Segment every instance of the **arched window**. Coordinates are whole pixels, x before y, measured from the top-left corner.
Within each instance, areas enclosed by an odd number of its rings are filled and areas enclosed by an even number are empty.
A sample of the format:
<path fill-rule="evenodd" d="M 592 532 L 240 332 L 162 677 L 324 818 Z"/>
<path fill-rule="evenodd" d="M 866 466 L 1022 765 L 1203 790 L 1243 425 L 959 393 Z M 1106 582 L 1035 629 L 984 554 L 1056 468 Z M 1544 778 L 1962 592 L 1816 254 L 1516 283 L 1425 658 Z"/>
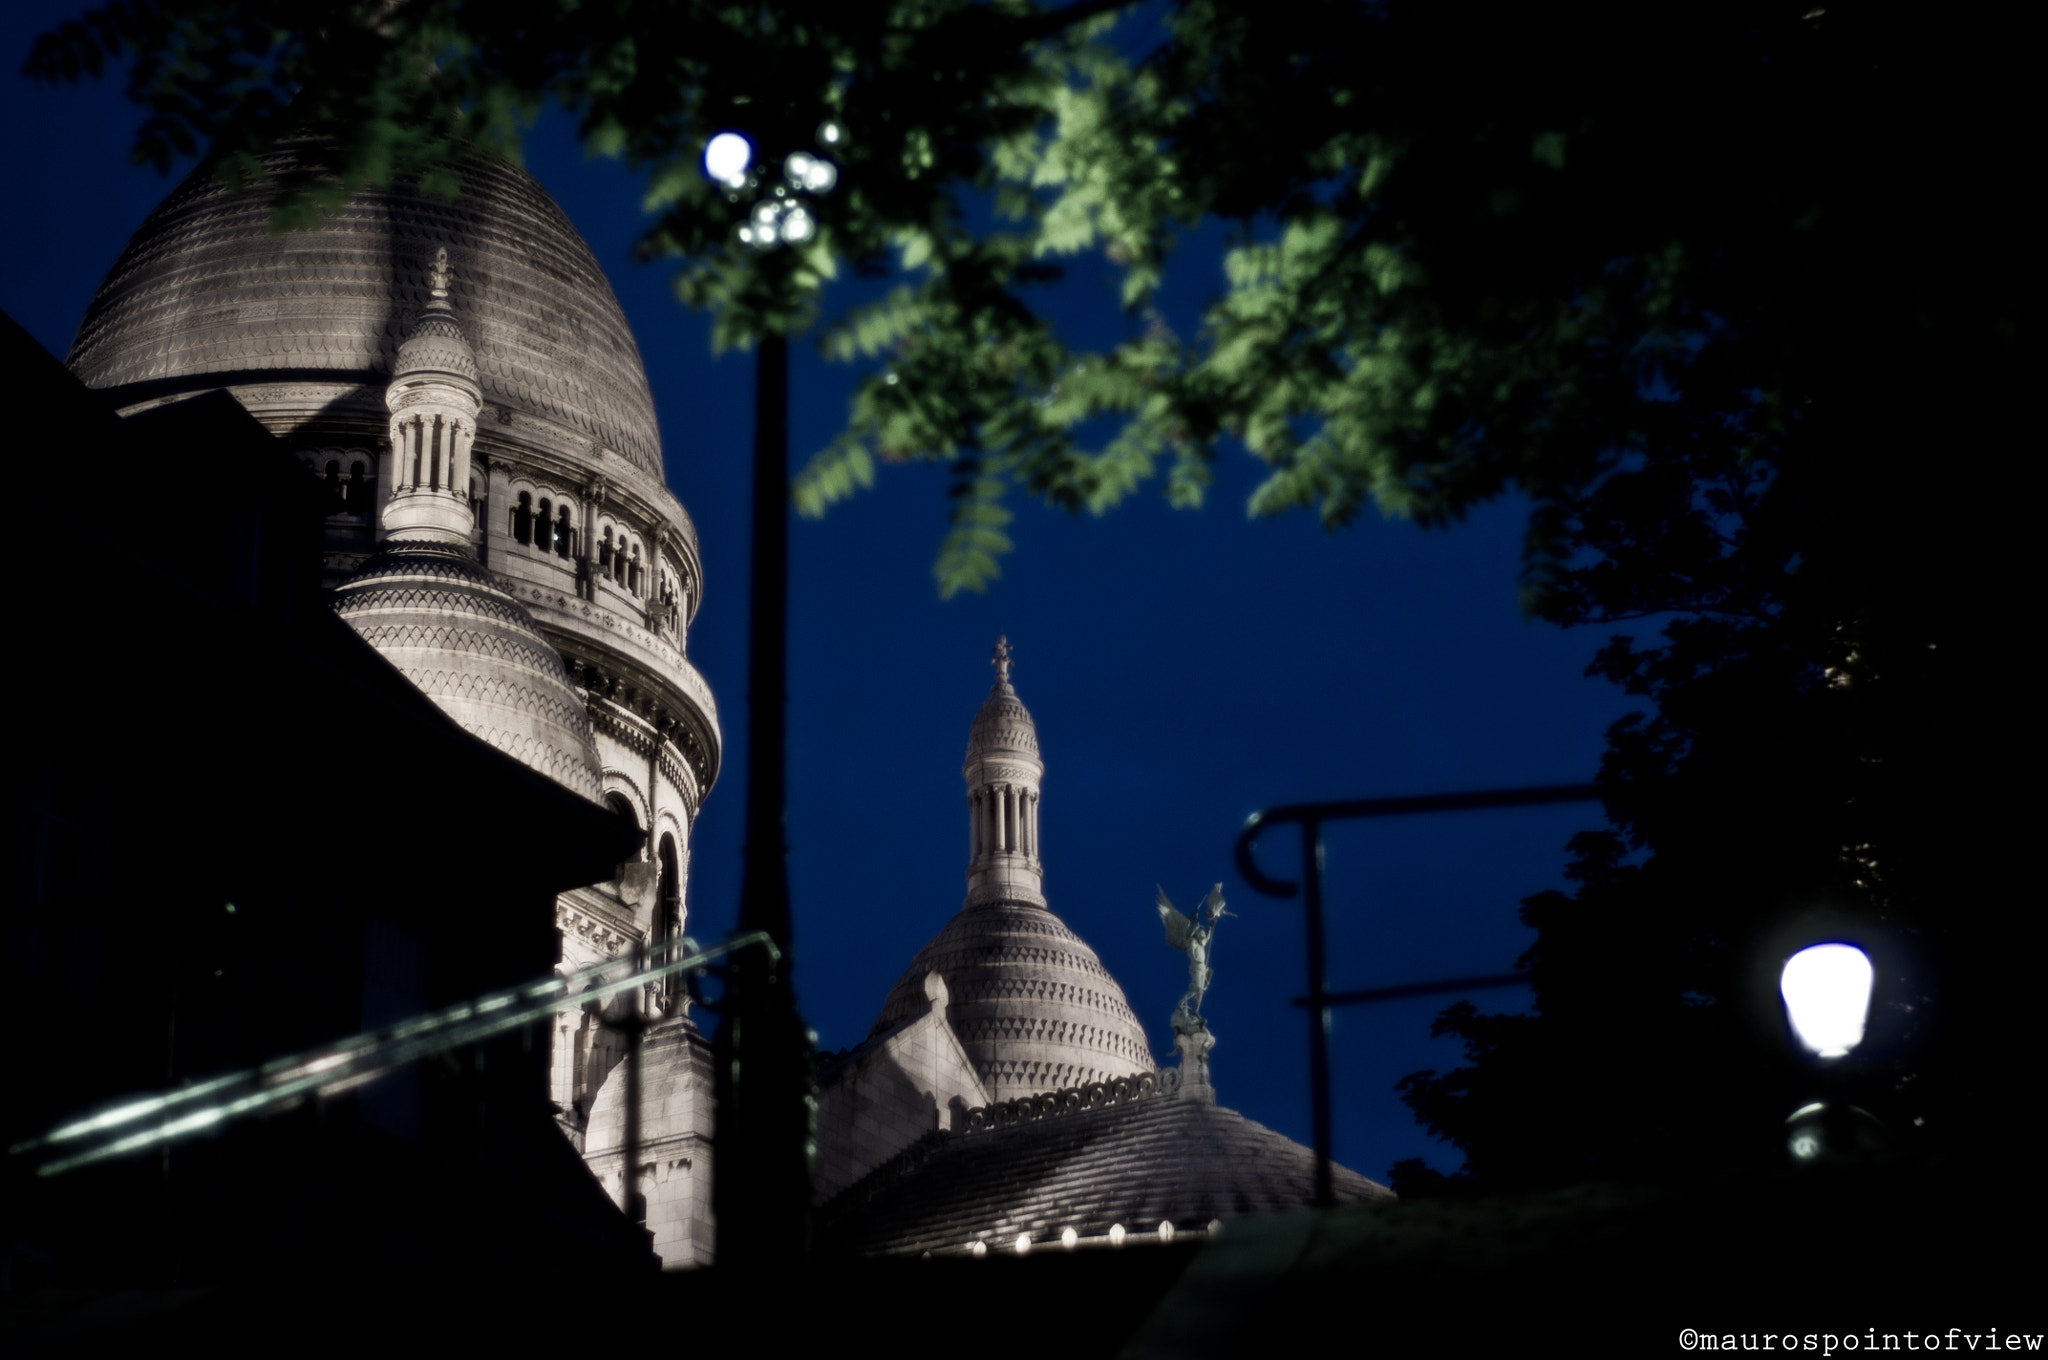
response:
<path fill-rule="evenodd" d="M 628 585 L 630 592 L 636 596 L 642 593 L 642 587 L 641 583 L 642 573 L 638 544 L 633 544 L 631 551 L 631 560 L 629 566 L 630 575 Z"/>
<path fill-rule="evenodd" d="M 541 553 L 545 554 L 551 551 L 554 526 L 551 519 L 552 503 L 547 497 L 541 497 L 538 503 L 534 533 L 534 545 Z"/>
<path fill-rule="evenodd" d="M 658 855 L 657 901 L 653 929 L 657 941 L 678 941 L 683 932 L 682 897 L 679 858 L 674 837 L 665 833 L 661 839 Z M 689 997 L 687 975 L 671 975 L 664 985 L 665 993 L 663 1009 L 668 1016 L 685 1015 Z M 681 948 L 680 944 L 674 944 L 671 950 Z"/>
<path fill-rule="evenodd" d="M 607 526 L 603 529 L 599 549 L 599 569 L 606 580 L 613 576 L 613 559 L 614 553 L 611 527 Z"/>
<path fill-rule="evenodd" d="M 678 595 L 673 577 L 663 569 L 659 595 L 661 625 L 667 632 L 674 633 L 679 626 L 680 614 Z"/>
<path fill-rule="evenodd" d="M 554 550 L 558 556 L 565 559 L 572 556 L 574 531 L 571 525 L 570 508 L 565 504 L 560 507 L 554 538 Z"/>
<path fill-rule="evenodd" d="M 658 907 L 656 919 L 657 938 L 670 939 L 682 934 L 680 868 L 676 844 L 673 835 L 663 834 L 659 850 Z"/>
<path fill-rule="evenodd" d="M 614 791 L 605 795 L 605 801 L 608 807 L 624 821 L 638 829 L 638 821 L 631 801 L 622 793 Z"/>
<path fill-rule="evenodd" d="M 531 544 L 533 537 L 533 511 L 530 493 L 522 491 L 518 496 L 517 505 L 512 514 L 512 529 L 515 540 L 522 545 Z"/>
<path fill-rule="evenodd" d="M 345 508 L 343 484 L 341 478 L 339 460 L 330 458 L 326 463 L 323 487 L 326 514 L 331 515 L 342 512 Z"/>
<path fill-rule="evenodd" d="M 369 489 L 365 462 L 359 459 L 352 461 L 349 478 L 343 490 L 345 508 L 349 513 L 361 515 L 369 512 Z"/>

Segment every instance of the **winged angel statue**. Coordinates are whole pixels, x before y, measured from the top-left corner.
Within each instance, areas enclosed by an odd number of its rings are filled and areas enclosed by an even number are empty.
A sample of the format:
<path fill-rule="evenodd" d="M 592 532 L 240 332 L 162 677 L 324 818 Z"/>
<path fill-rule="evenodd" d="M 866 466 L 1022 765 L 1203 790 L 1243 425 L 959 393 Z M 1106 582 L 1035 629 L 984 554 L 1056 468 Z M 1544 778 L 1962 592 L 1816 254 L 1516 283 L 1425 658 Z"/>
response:
<path fill-rule="evenodd" d="M 1221 885 L 1217 883 L 1191 918 L 1175 908 L 1161 887 L 1156 886 L 1156 905 L 1169 945 L 1189 956 L 1190 983 L 1174 1013 L 1173 1024 L 1176 1031 L 1207 1028 L 1200 1014 L 1201 1001 L 1213 978 L 1213 970 L 1208 964 L 1210 943 L 1217 923 L 1227 914 Z"/>

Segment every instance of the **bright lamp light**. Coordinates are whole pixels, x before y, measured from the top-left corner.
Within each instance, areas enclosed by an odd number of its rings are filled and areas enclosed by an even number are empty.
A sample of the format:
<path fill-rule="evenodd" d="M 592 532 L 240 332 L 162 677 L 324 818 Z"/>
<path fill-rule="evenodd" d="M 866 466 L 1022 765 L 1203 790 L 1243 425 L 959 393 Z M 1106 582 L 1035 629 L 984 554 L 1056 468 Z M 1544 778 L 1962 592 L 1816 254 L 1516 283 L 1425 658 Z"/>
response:
<path fill-rule="evenodd" d="M 1863 1040 L 1875 973 L 1866 953 L 1852 945 L 1830 942 L 1805 948 L 1788 959 L 1781 975 L 1781 992 L 1794 1030 L 1802 1044 L 1820 1058 L 1841 1058 Z"/>
<path fill-rule="evenodd" d="M 723 132 L 711 137 L 704 154 L 704 164 L 707 174 L 712 178 L 736 188 L 744 185 L 747 171 L 753 160 L 753 148 L 744 136 L 733 132 Z"/>
<path fill-rule="evenodd" d="M 784 167 L 786 177 L 790 183 L 809 192 L 820 194 L 829 192 L 836 182 L 837 168 L 827 159 L 799 151 L 791 153 L 786 159 Z"/>

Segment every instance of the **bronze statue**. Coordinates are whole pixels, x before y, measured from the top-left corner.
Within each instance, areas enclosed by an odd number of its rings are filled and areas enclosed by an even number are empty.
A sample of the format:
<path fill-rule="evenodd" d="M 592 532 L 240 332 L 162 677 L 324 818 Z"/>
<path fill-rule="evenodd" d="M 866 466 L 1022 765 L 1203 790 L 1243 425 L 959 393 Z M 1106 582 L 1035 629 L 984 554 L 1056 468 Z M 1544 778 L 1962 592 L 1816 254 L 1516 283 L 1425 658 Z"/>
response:
<path fill-rule="evenodd" d="M 1188 988 L 1174 1012 L 1173 1025 L 1177 1033 L 1207 1028 L 1200 1014 L 1201 1001 L 1215 974 L 1208 963 L 1210 944 L 1216 925 L 1226 914 L 1222 885 L 1217 883 L 1191 918 L 1175 908 L 1161 888 L 1156 885 L 1156 905 L 1169 945 L 1189 956 L 1190 979 Z"/>

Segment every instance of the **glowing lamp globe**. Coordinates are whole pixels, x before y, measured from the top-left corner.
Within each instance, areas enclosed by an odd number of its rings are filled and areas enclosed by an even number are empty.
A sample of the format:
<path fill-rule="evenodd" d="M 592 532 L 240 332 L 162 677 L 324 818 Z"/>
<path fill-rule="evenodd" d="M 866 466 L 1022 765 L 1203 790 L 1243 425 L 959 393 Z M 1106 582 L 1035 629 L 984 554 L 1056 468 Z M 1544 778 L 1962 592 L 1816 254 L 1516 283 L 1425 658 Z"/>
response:
<path fill-rule="evenodd" d="M 712 137 L 707 144 L 704 155 L 704 166 L 707 174 L 713 179 L 736 188 L 745 184 L 747 170 L 753 160 L 753 148 L 744 136 L 733 132 L 722 132 Z"/>
<path fill-rule="evenodd" d="M 800 151 L 791 153 L 786 159 L 784 167 L 786 180 L 794 186 L 811 193 L 819 194 L 828 193 L 837 181 L 837 169 L 829 160 Z"/>
<path fill-rule="evenodd" d="M 1863 1040 L 1875 973 L 1867 954 L 1850 944 L 1829 943 L 1808 947 L 1793 955 L 1783 967 L 1780 988 L 1793 1029 L 1802 1045 L 1821 1059 L 1841 1058 Z"/>

